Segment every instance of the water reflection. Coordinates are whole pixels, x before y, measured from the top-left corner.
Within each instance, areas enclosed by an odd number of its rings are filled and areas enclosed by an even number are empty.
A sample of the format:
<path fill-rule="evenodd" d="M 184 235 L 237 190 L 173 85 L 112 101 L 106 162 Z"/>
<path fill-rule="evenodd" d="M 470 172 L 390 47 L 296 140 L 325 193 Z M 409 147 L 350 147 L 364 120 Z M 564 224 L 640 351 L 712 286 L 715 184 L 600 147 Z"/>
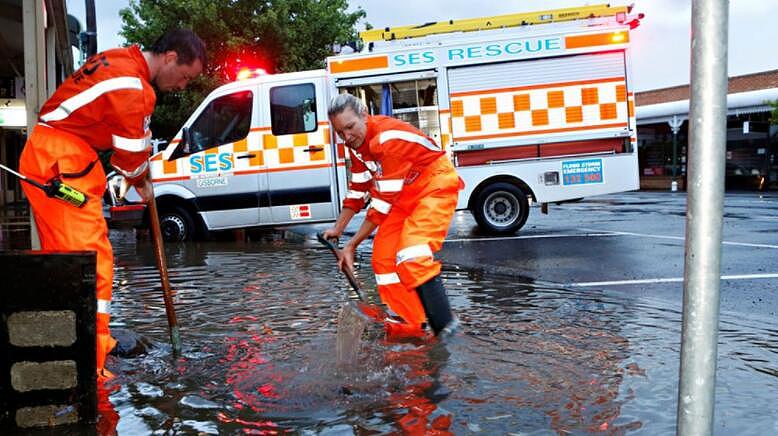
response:
<path fill-rule="evenodd" d="M 117 260 L 114 320 L 150 338 L 156 346 L 144 357 L 108 361 L 118 375 L 111 400 L 120 417 L 117 428 L 120 434 L 175 432 L 215 434 L 279 432 L 357 434 L 413 433 L 461 434 L 471 432 L 500 435 L 508 432 L 573 434 L 590 433 L 620 434 L 643 430 L 651 434 L 674 433 L 680 312 L 662 303 L 593 291 L 570 291 L 517 284 L 511 280 L 453 268 L 443 271 L 451 301 L 462 322 L 462 332 L 445 343 L 391 342 L 384 339 L 377 328 L 369 329 L 356 366 L 338 369 L 335 353 L 336 314 L 347 297 L 347 284 L 333 266 L 330 253 L 305 242 L 218 243 L 170 245 L 167 253 L 184 350 L 181 358 L 171 358 L 162 296 L 150 246 L 122 233 L 112 234 Z M 736 376 L 721 374 L 718 380 L 727 415 L 717 417 L 717 424 L 757 434 L 770 433 L 773 422 L 743 422 L 752 412 L 774 417 L 777 411 L 769 400 L 777 395 L 775 352 L 776 324 L 745 325 L 722 316 L 722 365 L 736 367 Z M 761 387 L 750 391 L 751 405 L 737 405 L 739 385 Z M 371 274 L 364 270 L 360 275 L 366 289 L 372 289 Z"/>

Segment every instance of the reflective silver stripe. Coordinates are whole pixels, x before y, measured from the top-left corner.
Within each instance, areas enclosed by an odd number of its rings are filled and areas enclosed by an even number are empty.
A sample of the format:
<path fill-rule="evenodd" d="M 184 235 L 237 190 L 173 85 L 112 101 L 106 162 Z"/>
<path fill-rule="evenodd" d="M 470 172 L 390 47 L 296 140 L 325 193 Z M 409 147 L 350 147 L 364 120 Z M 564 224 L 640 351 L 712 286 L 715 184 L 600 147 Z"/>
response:
<path fill-rule="evenodd" d="M 110 300 L 104 300 L 98 299 L 97 302 L 97 313 L 110 314 L 110 304 L 111 304 Z"/>
<path fill-rule="evenodd" d="M 400 279 L 397 273 L 393 273 L 379 274 L 375 274 L 376 285 L 387 285 L 400 283 Z"/>
<path fill-rule="evenodd" d="M 373 172 L 377 171 L 378 167 L 378 165 L 373 161 L 364 161 L 364 163 L 369 170 Z"/>
<path fill-rule="evenodd" d="M 346 194 L 346 198 L 353 199 L 364 199 L 367 194 L 367 192 L 352 190 L 348 190 Z"/>
<path fill-rule="evenodd" d="M 99 82 L 88 89 L 65 100 L 54 110 L 40 117 L 41 121 L 47 122 L 54 121 L 59 121 L 67 118 L 69 114 L 92 102 L 107 92 L 123 89 L 143 89 L 141 79 L 136 77 L 118 77 Z"/>
<path fill-rule="evenodd" d="M 422 136 L 409 132 L 398 130 L 391 130 L 382 132 L 379 138 L 379 142 L 382 144 L 390 140 L 397 139 L 404 140 L 404 141 L 417 143 L 432 151 L 441 151 L 441 149 L 433 142 Z"/>
<path fill-rule="evenodd" d="M 380 192 L 397 192 L 401 191 L 403 187 L 404 181 L 403 179 L 390 179 L 386 180 L 376 180 L 376 189 Z"/>
<path fill-rule="evenodd" d="M 379 212 L 384 214 L 388 214 L 391 208 L 391 204 L 387 202 L 377 198 L 373 198 L 371 201 L 371 206 L 369 207 L 373 208 Z"/>
<path fill-rule="evenodd" d="M 364 159 L 362 158 L 360 153 L 359 153 L 353 149 L 347 147 L 349 153 L 351 154 L 359 160 L 359 161 L 364 163 Z"/>
<path fill-rule="evenodd" d="M 131 152 L 140 152 L 145 150 L 150 147 L 150 137 L 146 136 L 142 138 L 126 138 L 116 135 L 112 135 L 113 143 L 114 148 L 115 148 Z"/>
<path fill-rule="evenodd" d="M 135 178 L 141 175 L 148 167 L 148 161 L 145 161 L 133 171 L 128 171 L 123 169 L 119 167 L 114 164 L 114 168 L 116 169 L 123 175 L 127 178 Z"/>
<path fill-rule="evenodd" d="M 364 183 L 372 179 L 372 174 L 368 171 L 364 171 L 366 172 L 356 173 L 352 173 L 351 180 L 352 183 Z"/>
<path fill-rule="evenodd" d="M 413 259 L 419 257 L 432 257 L 433 254 L 428 244 L 424 244 L 414 245 L 402 249 L 397 252 L 396 259 L 396 263 L 399 264 L 408 260 Z"/>

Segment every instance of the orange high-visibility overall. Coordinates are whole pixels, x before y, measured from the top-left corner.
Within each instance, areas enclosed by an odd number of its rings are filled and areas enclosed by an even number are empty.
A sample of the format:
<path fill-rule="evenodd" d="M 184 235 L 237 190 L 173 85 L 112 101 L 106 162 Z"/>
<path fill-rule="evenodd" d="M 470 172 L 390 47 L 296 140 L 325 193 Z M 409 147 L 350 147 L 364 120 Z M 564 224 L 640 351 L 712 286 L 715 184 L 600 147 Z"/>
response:
<path fill-rule="evenodd" d="M 102 198 L 106 185 L 106 178 L 96 151 L 114 150 L 111 159 L 112 166 L 132 183 L 145 177 L 148 167 L 150 130 L 148 125 L 157 98 L 149 82 L 151 77 L 145 60 L 138 46 L 109 50 L 92 57 L 60 86 L 41 109 L 39 119 L 22 152 L 19 168 L 22 174 L 43 184 L 57 178 L 88 195 L 88 201 L 82 209 L 59 200 L 47 197 L 42 191 L 26 184 L 21 184 L 30 203 L 43 250 L 89 250 L 97 252 L 97 369 L 100 377 L 111 377 L 104 366 L 107 355 L 115 345 L 115 340 L 110 336 L 109 325 L 113 275 L 113 257 L 106 224 L 102 212 Z"/>
<path fill-rule="evenodd" d="M 389 308 L 403 318 L 405 325 L 399 326 L 386 325 L 391 330 L 403 334 L 420 334 L 426 315 L 415 288 L 440 274 L 441 266 L 434 258 L 434 253 L 440 250 L 455 210 L 459 191 L 463 186 L 449 159 L 436 143 L 410 124 L 386 116 L 368 116 L 365 142 L 356 150 L 348 150 L 353 157 L 348 191 L 343 206 L 359 212 L 369 197 L 370 203 L 366 218 L 379 226 L 373 244 L 372 264 L 380 297 Z"/>

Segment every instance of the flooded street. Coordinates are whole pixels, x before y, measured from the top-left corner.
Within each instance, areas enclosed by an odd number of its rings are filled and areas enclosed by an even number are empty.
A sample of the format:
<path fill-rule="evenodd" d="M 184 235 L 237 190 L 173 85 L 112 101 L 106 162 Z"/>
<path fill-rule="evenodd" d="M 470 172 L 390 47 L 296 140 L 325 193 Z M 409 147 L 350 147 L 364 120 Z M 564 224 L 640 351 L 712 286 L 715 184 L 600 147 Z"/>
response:
<path fill-rule="evenodd" d="M 675 434 L 682 310 L 685 196 L 642 192 L 602 197 L 553 207 L 549 216 L 533 212 L 525 229 L 515 236 L 491 239 L 478 234 L 470 214 L 457 214 L 439 257 L 445 261 L 443 276 L 453 307 L 462 322 L 458 334 L 444 342 L 386 342 L 378 327 L 367 328 L 356 365 L 339 367 L 336 355 L 337 314 L 348 298 L 349 284 L 336 267 L 332 254 L 314 239 L 323 225 L 300 226 L 294 231 L 267 231 L 247 242 L 221 240 L 167 245 L 166 250 L 184 355 L 172 357 L 160 282 L 150 240 L 137 241 L 131 230 L 111 230 L 116 260 L 112 328 L 132 330 L 152 342 L 148 353 L 132 358 L 109 357 L 108 366 L 117 376 L 111 383 L 109 421 L 98 424 L 98 433 L 139 434 L 383 434 L 448 432 L 452 434 Z M 747 194 L 728 194 L 725 209 L 714 435 L 765 435 L 778 433 L 778 259 L 776 197 Z M 5 247 L 24 248 L 30 237 L 23 229 L 28 216 L 11 214 L 2 234 Z M 377 299 L 370 263 L 370 242 L 362 245 L 358 275 L 368 298 Z"/>
<path fill-rule="evenodd" d="M 675 425 L 681 315 L 680 302 L 615 290 L 561 289 L 523 282 L 508 276 L 447 266 L 443 275 L 453 307 L 463 323 L 457 335 L 444 343 L 386 342 L 375 328 L 367 333 L 357 366 L 339 369 L 335 355 L 337 314 L 347 297 L 348 284 L 335 267 L 331 254 L 313 241 L 304 239 L 170 244 L 167 253 L 184 353 L 176 360 L 171 356 L 163 300 L 150 242 L 136 242 L 132 231 L 112 231 L 116 264 L 112 327 L 126 327 L 150 339 L 154 346 L 148 354 L 135 358 L 110 358 L 107 366 L 117 374 L 110 399 L 118 416 L 118 434 L 175 433 L 226 433 L 373 434 L 444 431 L 456 434 L 578 434 L 596 432 L 611 434 L 674 434 Z M 722 308 L 716 400 L 715 433 L 764 435 L 778 432 L 778 322 L 772 317 L 727 312 Z M 368 250 L 363 252 L 359 277 L 370 296 L 375 297 Z"/>

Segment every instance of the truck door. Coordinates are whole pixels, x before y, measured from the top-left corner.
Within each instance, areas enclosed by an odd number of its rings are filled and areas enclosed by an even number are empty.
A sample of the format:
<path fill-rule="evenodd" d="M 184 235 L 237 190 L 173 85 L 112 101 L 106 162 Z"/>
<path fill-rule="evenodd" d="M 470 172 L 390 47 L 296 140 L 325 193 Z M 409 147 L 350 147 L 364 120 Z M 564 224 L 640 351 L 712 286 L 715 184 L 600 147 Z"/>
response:
<path fill-rule="evenodd" d="M 262 138 L 268 181 L 267 201 L 261 204 L 262 209 L 269 209 L 272 222 L 276 224 L 335 220 L 339 211 L 339 199 L 336 175 L 336 164 L 330 140 L 330 130 L 326 116 L 326 106 L 323 77 L 309 77 L 262 84 L 262 100 L 270 103 L 262 108 L 263 118 Z"/>
<path fill-rule="evenodd" d="M 258 88 L 252 87 L 214 96 L 189 127 L 193 153 L 181 159 L 191 175 L 184 183 L 195 195 L 195 204 L 209 230 L 258 225 L 260 221 L 259 210 L 260 199 L 267 188 L 264 181 L 262 152 L 258 143 L 259 137 L 251 132 L 251 128 L 258 120 L 257 108 Z"/>

